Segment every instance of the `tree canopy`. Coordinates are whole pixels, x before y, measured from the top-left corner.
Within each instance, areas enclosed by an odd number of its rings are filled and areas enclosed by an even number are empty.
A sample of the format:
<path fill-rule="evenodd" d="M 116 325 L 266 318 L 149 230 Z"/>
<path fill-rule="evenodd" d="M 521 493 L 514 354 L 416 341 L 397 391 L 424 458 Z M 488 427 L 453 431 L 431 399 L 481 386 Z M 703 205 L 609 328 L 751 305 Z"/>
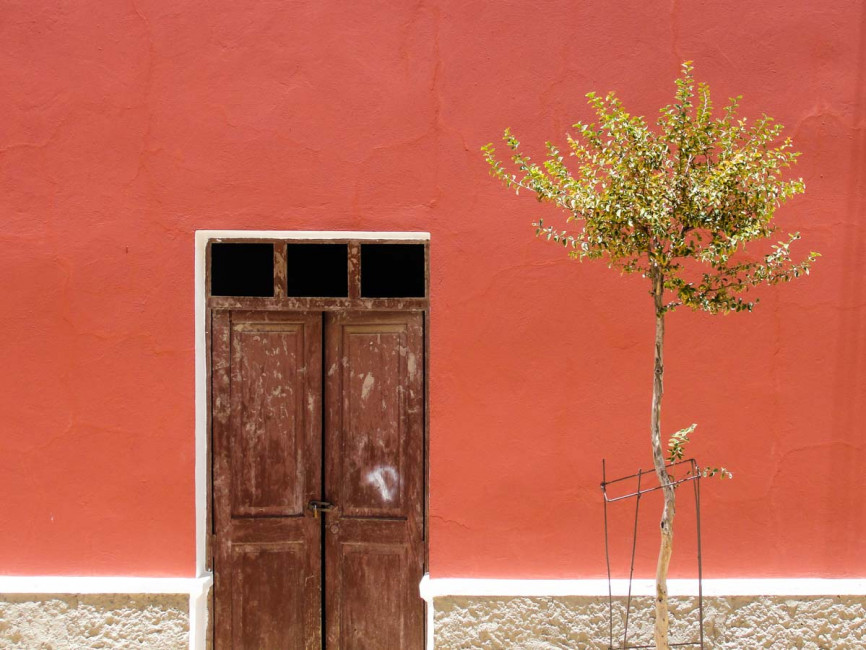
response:
<path fill-rule="evenodd" d="M 800 233 L 791 233 L 763 255 L 751 256 L 744 250 L 748 242 L 773 236 L 777 228 L 772 222 L 775 210 L 789 198 L 806 190 L 802 179 L 783 180 L 782 173 L 798 159 L 790 138 L 779 139 L 784 127 L 765 115 L 750 125 L 736 114 L 741 97 L 732 98 L 719 116 L 714 118 L 709 86 L 694 81 L 691 62 L 685 62 L 676 84 L 675 102 L 662 108 L 654 131 L 642 117 L 629 114 L 614 93 L 586 95 L 597 116 L 597 123 L 576 123 L 567 139 L 569 162 L 561 149 L 548 141 L 546 160 L 539 166 L 521 151 L 519 140 L 507 129 L 503 138 L 512 152 L 515 171 L 509 171 L 496 156 L 492 144 L 482 148 L 493 175 L 518 192 L 522 189 L 534 192 L 539 201 L 554 204 L 570 213 L 566 221 L 582 225 L 574 234 L 537 221 L 537 234 L 564 245 L 574 259 L 602 259 L 624 272 L 662 278 L 666 295 L 662 308 L 665 312 L 681 305 L 714 313 L 752 309 L 756 302 L 741 295 L 760 283 L 774 284 L 805 274 L 819 254 L 812 252 L 801 262 L 794 262 L 789 249 Z"/>

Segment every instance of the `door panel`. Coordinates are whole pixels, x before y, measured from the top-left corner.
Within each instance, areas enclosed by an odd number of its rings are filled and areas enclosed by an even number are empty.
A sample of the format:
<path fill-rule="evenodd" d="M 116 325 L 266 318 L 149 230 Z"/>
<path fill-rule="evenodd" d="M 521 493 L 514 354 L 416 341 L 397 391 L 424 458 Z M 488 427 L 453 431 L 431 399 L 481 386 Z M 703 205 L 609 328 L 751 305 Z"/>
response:
<path fill-rule="evenodd" d="M 242 649 L 298 648 L 312 650 L 321 648 L 321 524 L 304 512 L 308 501 L 321 498 L 321 314 L 286 314 L 259 312 L 216 312 L 213 318 L 213 396 L 215 569 L 215 637 L 218 646 Z"/>
<path fill-rule="evenodd" d="M 305 420 L 306 392 L 302 374 L 306 371 L 305 340 L 310 332 L 305 323 L 259 323 L 239 322 L 232 325 L 232 384 L 231 399 L 232 429 L 239 434 L 230 438 L 232 490 L 232 516 L 301 516 L 304 510 L 305 464 L 311 461 L 304 447 L 305 438 L 303 424 Z"/>
<path fill-rule="evenodd" d="M 233 544 L 231 549 L 234 574 L 234 596 L 232 628 L 233 646 L 237 648 L 290 648 L 304 649 L 304 636 L 309 627 L 309 622 L 305 621 L 304 600 L 297 595 L 304 593 L 306 575 L 308 574 L 307 559 L 308 550 L 303 543 L 257 543 L 253 544 Z"/>
<path fill-rule="evenodd" d="M 404 620 L 398 613 L 405 609 L 405 580 L 409 577 L 407 552 L 405 544 L 394 545 L 361 543 L 344 543 L 339 545 L 340 557 L 336 559 L 340 570 L 337 579 L 344 592 L 340 602 L 340 648 L 392 648 L 415 647 L 404 642 Z"/>
<path fill-rule="evenodd" d="M 325 461 L 325 487 L 327 496 L 339 507 L 329 515 L 325 536 L 326 622 L 328 648 L 354 649 L 411 650 L 423 647 L 423 602 L 417 592 L 423 569 L 423 313 L 349 313 L 326 314 Z"/>
<path fill-rule="evenodd" d="M 400 480 L 405 471 L 401 443 L 406 423 L 403 401 L 403 383 L 404 365 L 400 361 L 400 351 L 406 347 L 406 327 L 400 324 L 348 325 L 343 327 L 342 351 L 349 371 L 343 374 L 342 428 L 340 437 L 342 466 L 338 486 L 342 516 L 406 516 L 404 496 Z"/>

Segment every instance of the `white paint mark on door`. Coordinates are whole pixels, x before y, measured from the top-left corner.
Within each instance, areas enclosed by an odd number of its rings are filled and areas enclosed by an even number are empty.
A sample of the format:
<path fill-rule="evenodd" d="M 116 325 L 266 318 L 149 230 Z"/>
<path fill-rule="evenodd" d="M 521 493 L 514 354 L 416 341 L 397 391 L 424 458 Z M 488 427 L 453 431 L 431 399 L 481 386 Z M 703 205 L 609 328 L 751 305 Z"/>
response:
<path fill-rule="evenodd" d="M 367 483 L 371 485 L 377 490 L 384 501 L 391 502 L 398 492 L 399 484 L 399 474 L 392 466 L 378 466 L 367 474 L 366 479 Z"/>

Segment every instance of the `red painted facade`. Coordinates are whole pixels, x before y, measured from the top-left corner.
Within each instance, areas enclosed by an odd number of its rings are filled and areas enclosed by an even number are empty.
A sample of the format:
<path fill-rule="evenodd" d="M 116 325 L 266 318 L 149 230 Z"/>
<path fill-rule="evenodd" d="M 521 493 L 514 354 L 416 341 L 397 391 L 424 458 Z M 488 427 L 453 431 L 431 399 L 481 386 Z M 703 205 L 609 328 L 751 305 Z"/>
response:
<path fill-rule="evenodd" d="M 543 212 L 531 198 L 515 199 L 489 178 L 478 149 L 510 125 L 526 144 L 562 139 L 570 122 L 591 117 L 583 94 L 615 89 L 631 111 L 650 116 L 671 99 L 681 60 L 694 59 L 696 78 L 710 82 L 717 101 L 742 93 L 744 115 L 772 114 L 794 138 L 808 192 L 778 212 L 781 231 L 802 231 L 802 249 L 823 253 L 810 278 L 766 291 L 756 313 L 714 317 L 677 311 L 668 321 L 666 432 L 699 422 L 692 450 L 701 460 L 731 467 L 735 481 L 704 485 L 704 566 L 706 577 L 859 577 L 866 574 L 866 440 L 866 336 L 864 271 L 866 211 L 866 6 L 863 2 L 725 3 L 496 2 L 260 3 L 138 0 L 126 3 L 5 3 L 0 20 L 0 278 L 0 413 L 0 575 L 193 575 L 195 568 L 194 429 L 194 230 L 203 229 L 430 231 L 431 237 L 430 420 L 430 571 L 433 576 L 582 578 L 604 575 L 599 460 L 621 475 L 648 463 L 652 314 L 647 286 L 595 264 L 573 264 L 557 249 L 534 240 L 529 222 Z"/>

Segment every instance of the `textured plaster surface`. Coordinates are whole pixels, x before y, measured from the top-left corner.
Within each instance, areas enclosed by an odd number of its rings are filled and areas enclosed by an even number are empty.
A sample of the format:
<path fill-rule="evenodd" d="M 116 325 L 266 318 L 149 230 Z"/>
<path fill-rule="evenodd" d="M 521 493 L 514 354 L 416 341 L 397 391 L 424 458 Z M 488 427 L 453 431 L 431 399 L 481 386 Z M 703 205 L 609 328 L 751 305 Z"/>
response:
<path fill-rule="evenodd" d="M 862 424 L 866 419 L 866 3 L 862 0 L 679 2 L 420 0 L 416 2 L 240 2 L 236 0 L 4 1 L 0 22 L 0 334 L 2 434 L 0 438 L 0 575 L 193 575 L 195 570 L 194 407 L 194 230 L 206 229 L 430 231 L 431 237 L 429 569 L 432 576 L 553 578 L 604 573 L 598 484 L 603 456 L 617 475 L 647 464 L 652 315 L 645 282 L 592 263 L 580 265 L 533 236 L 532 220 L 564 221 L 526 196 L 516 199 L 490 178 L 478 150 L 510 126 L 535 156 L 547 139 L 562 145 L 571 123 L 592 118 L 584 94 L 616 90 L 629 110 L 654 122 L 657 108 L 671 101 L 680 63 L 694 59 L 697 78 L 710 83 L 717 106 L 741 93 L 743 115 L 754 121 L 763 111 L 785 124 L 803 156 L 793 172 L 809 189 L 779 212 L 779 234 L 802 232 L 797 258 L 811 248 L 824 254 L 810 277 L 763 293 L 757 312 L 718 318 L 678 311 L 667 322 L 665 432 L 698 422 L 690 453 L 734 469 L 736 480 L 703 492 L 705 570 L 709 576 L 866 576 L 865 443 Z M 638 557 L 637 574 L 654 574 L 654 554 Z"/>
<path fill-rule="evenodd" d="M 606 599 L 578 597 L 538 598 L 454 598 L 435 599 L 435 645 L 437 649 L 503 648 L 529 650 L 544 650 L 606 648 L 609 640 L 608 604 Z M 866 648 L 866 597 L 826 597 L 808 598 L 762 597 L 705 598 L 705 639 L 707 647 L 728 650 L 763 648 L 818 650 L 843 648 L 852 650 Z M 698 615 L 697 599 L 681 598 L 672 601 L 672 639 L 675 643 L 696 640 Z M 644 597 L 633 600 L 629 623 L 629 644 L 652 643 L 652 599 Z M 614 642 L 622 641 L 624 600 L 615 600 L 614 627 Z"/>
<path fill-rule="evenodd" d="M 11 595 L 0 598 L 0 648 L 24 648 L 36 650 L 120 649 L 151 649 L 168 650 L 188 648 L 188 598 L 183 595 Z"/>

